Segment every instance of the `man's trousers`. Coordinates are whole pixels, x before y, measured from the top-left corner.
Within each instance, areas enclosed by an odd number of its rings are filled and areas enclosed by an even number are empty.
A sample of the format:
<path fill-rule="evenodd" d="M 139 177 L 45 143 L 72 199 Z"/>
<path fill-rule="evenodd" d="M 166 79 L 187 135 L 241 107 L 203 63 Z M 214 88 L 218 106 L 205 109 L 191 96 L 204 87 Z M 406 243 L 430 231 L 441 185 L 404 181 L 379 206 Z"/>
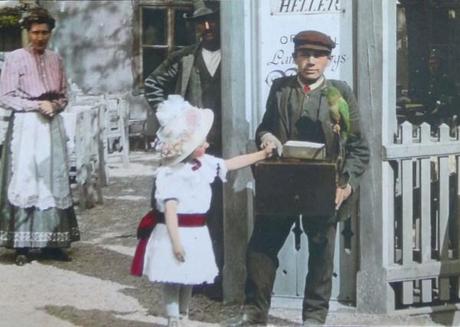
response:
<path fill-rule="evenodd" d="M 292 225 L 299 217 L 261 216 L 257 216 L 253 232 L 248 246 L 247 257 L 247 272 L 246 291 L 245 312 L 252 321 L 260 323 L 266 323 L 270 306 L 273 286 L 279 262 L 277 256 L 291 230 Z M 302 316 L 303 320 L 312 319 L 325 322 L 328 311 L 331 294 L 336 231 L 336 225 L 335 218 L 318 218 L 302 218 L 302 224 L 308 238 L 309 252 L 308 271 L 304 293 Z"/>

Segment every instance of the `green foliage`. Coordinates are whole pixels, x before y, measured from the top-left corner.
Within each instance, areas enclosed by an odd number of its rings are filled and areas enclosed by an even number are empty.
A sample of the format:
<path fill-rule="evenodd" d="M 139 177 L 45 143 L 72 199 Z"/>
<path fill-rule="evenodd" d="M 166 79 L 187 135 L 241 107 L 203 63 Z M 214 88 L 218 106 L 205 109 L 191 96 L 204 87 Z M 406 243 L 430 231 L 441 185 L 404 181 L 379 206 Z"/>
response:
<path fill-rule="evenodd" d="M 6 7 L 1 9 L 0 10 L 0 29 L 4 29 L 13 28 L 19 27 L 19 21 L 21 17 L 21 13 L 20 9 L 13 7 Z"/>

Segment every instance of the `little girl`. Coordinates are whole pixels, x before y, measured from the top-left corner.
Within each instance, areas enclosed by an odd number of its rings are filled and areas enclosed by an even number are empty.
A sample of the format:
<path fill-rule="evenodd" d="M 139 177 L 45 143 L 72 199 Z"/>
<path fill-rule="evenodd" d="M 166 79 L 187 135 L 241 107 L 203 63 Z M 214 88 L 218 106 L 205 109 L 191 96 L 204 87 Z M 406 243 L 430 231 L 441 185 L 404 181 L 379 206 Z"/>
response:
<path fill-rule="evenodd" d="M 164 297 L 168 319 L 168 326 L 179 326 L 179 315 L 187 316 L 193 285 L 213 282 L 218 273 L 209 232 L 206 223 L 206 213 L 209 209 L 211 200 L 211 184 L 217 176 L 225 183 L 227 171 L 245 167 L 270 156 L 274 146 L 269 146 L 258 152 L 239 156 L 226 160 L 214 157 L 205 153 L 209 145 L 206 141 L 206 137 L 212 125 L 214 113 L 208 109 L 200 109 L 193 107 L 179 95 L 171 95 L 159 107 L 156 113 L 160 126 L 155 143 L 155 150 L 161 165 L 156 171 L 154 196 L 158 222 L 151 234 L 146 248 L 143 271 L 150 281 L 162 283 L 164 288 Z"/>

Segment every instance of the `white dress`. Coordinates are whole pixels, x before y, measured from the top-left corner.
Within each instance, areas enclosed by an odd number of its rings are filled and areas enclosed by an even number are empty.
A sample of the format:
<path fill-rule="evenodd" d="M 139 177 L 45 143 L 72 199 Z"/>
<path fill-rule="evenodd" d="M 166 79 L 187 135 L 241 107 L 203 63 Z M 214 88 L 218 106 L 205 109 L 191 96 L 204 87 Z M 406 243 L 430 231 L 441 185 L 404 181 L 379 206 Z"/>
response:
<path fill-rule="evenodd" d="M 173 254 L 172 243 L 165 224 L 161 223 L 156 225 L 148 241 L 144 258 L 144 274 L 153 282 L 176 283 L 191 285 L 205 283 L 213 283 L 218 273 L 209 232 L 207 226 L 193 227 L 179 227 L 179 234 L 185 253 L 185 262 L 179 262 Z M 181 163 L 172 167 L 161 167 L 157 169 L 155 181 L 156 185 L 155 198 L 157 210 L 164 213 L 164 202 L 168 199 L 178 199 L 177 214 L 203 214 L 209 211 L 212 193 L 210 184 L 218 177 L 225 182 L 227 170 L 224 160 L 208 155 L 199 158 L 201 165 L 197 170 L 192 163 Z"/>

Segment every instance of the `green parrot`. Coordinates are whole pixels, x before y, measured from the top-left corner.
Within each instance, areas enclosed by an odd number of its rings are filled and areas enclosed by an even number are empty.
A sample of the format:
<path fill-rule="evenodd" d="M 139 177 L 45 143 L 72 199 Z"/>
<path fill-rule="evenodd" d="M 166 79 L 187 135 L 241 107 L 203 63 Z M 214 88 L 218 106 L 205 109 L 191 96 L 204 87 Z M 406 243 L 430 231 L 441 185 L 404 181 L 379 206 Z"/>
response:
<path fill-rule="evenodd" d="M 336 163 L 339 172 L 343 167 L 346 155 L 345 146 L 351 128 L 349 108 L 348 104 L 342 96 L 339 90 L 333 86 L 329 86 L 326 90 L 325 95 L 330 108 L 329 114 L 333 125 L 333 130 L 337 138 L 337 154 Z M 337 185 L 341 186 L 346 185 L 347 182 L 342 180 L 342 176 L 338 173 L 337 178 Z"/>
<path fill-rule="evenodd" d="M 333 86 L 329 86 L 326 90 L 326 96 L 330 109 L 330 117 L 334 126 L 334 132 L 340 135 L 342 140 L 346 140 L 350 131 L 350 118 L 349 107 L 347 103 L 342 96 L 339 90 Z"/>

